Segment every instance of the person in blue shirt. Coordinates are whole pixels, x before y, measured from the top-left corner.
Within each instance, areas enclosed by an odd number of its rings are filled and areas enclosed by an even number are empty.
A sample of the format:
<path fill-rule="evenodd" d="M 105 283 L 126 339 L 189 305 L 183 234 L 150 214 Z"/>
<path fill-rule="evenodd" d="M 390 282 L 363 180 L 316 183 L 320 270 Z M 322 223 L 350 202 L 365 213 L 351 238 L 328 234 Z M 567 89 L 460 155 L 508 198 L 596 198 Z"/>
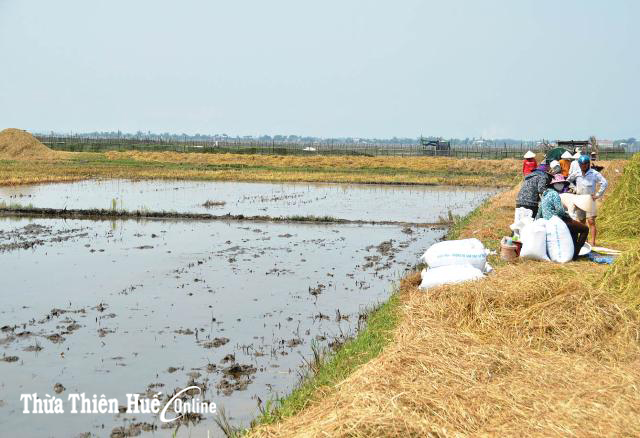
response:
<path fill-rule="evenodd" d="M 574 245 L 574 254 L 573 259 L 576 260 L 582 247 L 586 241 L 589 234 L 589 227 L 582 223 L 571 218 L 564 208 L 561 201 L 559 194 L 563 192 L 568 183 L 561 174 L 556 174 L 548 184 L 548 188 L 544 191 L 538 212 L 536 218 L 540 218 L 549 219 L 554 216 L 557 216 L 565 222 L 570 232 Z"/>

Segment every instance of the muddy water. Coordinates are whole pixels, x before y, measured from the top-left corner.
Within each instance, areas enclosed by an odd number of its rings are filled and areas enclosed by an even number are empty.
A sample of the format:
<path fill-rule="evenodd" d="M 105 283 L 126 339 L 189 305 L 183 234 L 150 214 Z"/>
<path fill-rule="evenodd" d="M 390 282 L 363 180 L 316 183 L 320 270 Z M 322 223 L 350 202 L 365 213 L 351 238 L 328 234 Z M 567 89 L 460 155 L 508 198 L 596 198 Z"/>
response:
<path fill-rule="evenodd" d="M 291 225 L 261 224 L 249 227 L 233 223 L 135 222 L 100 222 L 49 220 L 0 221 L 0 245 L 21 242 L 0 254 L 3 277 L 0 297 L 1 355 L 19 357 L 15 362 L 0 363 L 1 406 L 0 421 L 7 430 L 24 430 L 36 437 L 55 431 L 54 436 L 69 436 L 81 432 L 105 434 L 132 416 L 74 415 L 24 416 L 19 399 L 21 393 L 51 394 L 57 382 L 66 388 L 62 395 L 84 392 L 118 398 L 124 406 L 127 393 L 143 393 L 151 386 L 166 393 L 186 386 L 191 379 L 208 385 L 207 398 L 226 408 L 239 423 L 246 424 L 257 412 L 257 395 L 263 400 L 287 393 L 297 381 L 303 356 L 309 356 L 312 341 L 324 346 L 357 328 L 360 313 L 389 294 L 389 280 L 398 277 L 414 262 L 426 243 L 441 236 L 442 230 L 419 229 L 403 230 L 397 227 Z M 249 386 L 241 390 L 223 387 L 223 369 L 234 363 L 255 367 L 256 372 L 248 376 Z M 210 418 L 205 418 L 194 430 L 216 429 Z M 206 343 L 227 337 L 228 342 L 216 347 Z M 156 422 L 153 416 L 138 415 L 136 421 Z M 223 363 L 227 354 L 235 357 Z"/>
<path fill-rule="evenodd" d="M 42 185 L 23 187 L 0 187 L 0 201 L 51 208 L 110 209 L 115 205 L 117 209 L 135 210 L 144 209 L 153 211 L 204 212 L 219 214 L 285 216 L 330 216 L 343 219 L 380 221 L 389 220 L 421 223 L 437 221 L 441 217 L 446 217 L 450 209 L 460 215 L 468 213 L 482 200 L 498 190 L 483 188 L 436 186 L 404 186 L 345 184 L 306 184 L 292 183 L 280 184 L 232 182 L 148 181 L 106 180 Z"/>
<path fill-rule="evenodd" d="M 90 221 L 51 219 L 0 219 L 0 433 L 20 431 L 20 436 L 117 436 L 141 434 L 145 436 L 172 436 L 175 427 L 166 429 L 154 414 L 71 414 L 68 394 L 105 395 L 124 407 L 129 393 L 164 397 L 190 385 L 204 389 L 204 398 L 226 409 L 234 425 L 247 425 L 258 413 L 257 403 L 285 395 L 296 385 L 315 344 L 322 348 L 333 348 L 362 325 L 365 311 L 388 297 L 393 283 L 415 264 L 426 247 L 443 236 L 444 230 L 417 227 L 219 222 L 165 221 Z M 230 186 L 222 184 L 238 207 L 233 213 L 251 214 L 253 208 L 272 208 L 265 214 L 313 214 L 360 219 L 347 201 L 362 193 L 378 206 L 363 218 L 376 220 L 381 210 L 388 209 L 388 220 L 423 220 L 426 214 L 416 209 L 409 213 L 393 206 L 396 199 L 411 201 L 411 196 L 397 187 L 386 189 L 357 186 L 342 190 L 339 186 L 259 185 L 261 195 L 276 194 L 266 202 L 244 200 L 241 190 L 233 199 Z M 12 201 L 59 208 L 60 198 L 84 204 L 64 204 L 70 207 L 103 207 L 80 189 L 108 184 L 126 187 L 133 196 L 122 200 L 126 209 L 141 189 L 143 198 L 158 185 L 124 182 L 59 185 L 14 189 Z M 203 192 L 208 183 L 166 183 L 166 190 L 150 196 L 145 208 L 160 209 L 173 205 L 191 212 L 201 203 L 192 194 Z M 23 414 L 19 395 L 37 393 L 40 398 L 52 395 L 63 398 L 65 414 Z M 221 436 L 212 414 L 181 424 L 176 436 Z M 477 205 L 489 192 L 465 194 L 454 189 L 458 197 L 447 200 L 441 190 L 436 197 L 458 215 Z M 309 204 L 286 204 L 292 199 L 315 199 L 323 189 L 327 195 L 322 213 L 309 213 Z M 44 196 L 53 187 L 70 191 Z M 409 187 L 414 196 L 432 196 Z M 468 200 L 463 208 L 454 202 L 467 196 Z M 302 196 L 285 196 L 303 191 Z"/>

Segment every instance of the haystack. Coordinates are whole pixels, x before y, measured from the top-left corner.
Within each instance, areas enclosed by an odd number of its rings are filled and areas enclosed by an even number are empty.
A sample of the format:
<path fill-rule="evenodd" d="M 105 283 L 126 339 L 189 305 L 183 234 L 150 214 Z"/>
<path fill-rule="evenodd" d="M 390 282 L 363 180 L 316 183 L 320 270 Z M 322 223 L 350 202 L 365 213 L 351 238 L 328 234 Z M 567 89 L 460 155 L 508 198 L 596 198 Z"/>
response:
<path fill-rule="evenodd" d="M 47 159 L 55 157 L 55 152 L 50 149 L 39 141 L 34 136 L 27 132 L 19 129 L 10 128 L 0 131 L 0 159 L 20 160 Z"/>

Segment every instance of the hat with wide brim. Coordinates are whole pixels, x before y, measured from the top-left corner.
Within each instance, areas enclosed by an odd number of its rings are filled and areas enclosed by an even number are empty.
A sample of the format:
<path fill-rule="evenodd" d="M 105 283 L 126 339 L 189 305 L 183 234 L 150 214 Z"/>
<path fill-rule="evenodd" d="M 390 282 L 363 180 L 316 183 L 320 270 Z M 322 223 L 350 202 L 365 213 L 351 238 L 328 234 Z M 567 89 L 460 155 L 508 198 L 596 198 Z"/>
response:
<path fill-rule="evenodd" d="M 524 154 L 524 158 L 527 159 L 531 158 L 535 158 L 535 153 L 531 151 L 529 151 Z"/>
<path fill-rule="evenodd" d="M 566 151 L 562 154 L 561 159 L 572 159 L 573 157 L 571 153 L 567 151 Z"/>
<path fill-rule="evenodd" d="M 565 186 L 571 184 L 567 181 L 563 175 L 559 173 L 560 174 L 555 174 L 551 180 L 548 184 L 548 186 L 552 186 L 555 184 L 564 184 Z"/>

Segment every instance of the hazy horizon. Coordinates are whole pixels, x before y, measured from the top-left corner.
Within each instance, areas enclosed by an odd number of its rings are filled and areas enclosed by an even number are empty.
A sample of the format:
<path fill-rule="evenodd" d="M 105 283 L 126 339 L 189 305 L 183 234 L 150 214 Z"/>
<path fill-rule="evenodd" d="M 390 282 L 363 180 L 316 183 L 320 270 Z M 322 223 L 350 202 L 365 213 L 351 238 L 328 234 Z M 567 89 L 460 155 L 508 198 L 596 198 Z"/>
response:
<path fill-rule="evenodd" d="M 350 2 L 329 1 L 316 4 L 287 1 L 233 3 L 197 0 L 179 2 L 140 0 L 136 2 L 67 0 L 63 2 L 0 0 L 0 45 L 5 61 L 0 72 L 0 129 L 13 127 L 35 132 L 141 131 L 262 136 L 279 134 L 318 137 L 379 138 L 433 136 L 449 138 L 579 139 L 593 135 L 601 139 L 640 138 L 637 119 L 640 96 L 639 77 L 640 3 L 630 0 L 553 2 L 549 0 L 512 2 L 507 0 L 442 2 L 411 0 L 396 2 L 354 0 Z"/>

